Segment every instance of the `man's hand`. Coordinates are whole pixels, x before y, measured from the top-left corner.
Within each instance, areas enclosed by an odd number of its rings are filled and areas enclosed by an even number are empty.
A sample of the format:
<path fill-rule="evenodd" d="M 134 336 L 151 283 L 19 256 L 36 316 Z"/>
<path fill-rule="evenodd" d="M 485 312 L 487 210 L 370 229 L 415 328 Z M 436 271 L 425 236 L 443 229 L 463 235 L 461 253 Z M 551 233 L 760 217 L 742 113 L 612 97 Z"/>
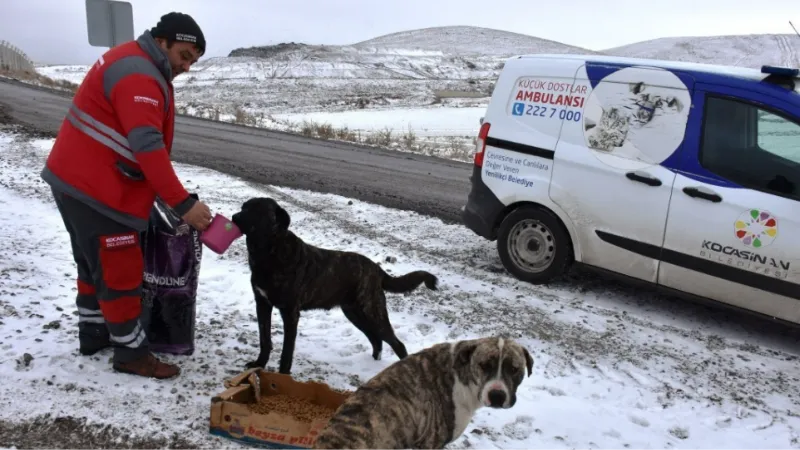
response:
<path fill-rule="evenodd" d="M 207 229 L 211 221 L 212 217 L 209 207 L 201 201 L 197 201 L 186 214 L 182 216 L 183 220 L 187 222 L 191 226 L 199 231 L 203 231 Z"/>

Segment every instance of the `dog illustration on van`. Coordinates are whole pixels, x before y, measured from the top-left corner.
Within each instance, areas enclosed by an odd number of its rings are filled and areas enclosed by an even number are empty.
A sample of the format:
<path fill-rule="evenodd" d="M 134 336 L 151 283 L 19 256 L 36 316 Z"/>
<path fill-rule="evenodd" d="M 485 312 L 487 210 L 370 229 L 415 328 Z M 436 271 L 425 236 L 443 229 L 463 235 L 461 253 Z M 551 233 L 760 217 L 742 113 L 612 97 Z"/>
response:
<path fill-rule="evenodd" d="M 625 97 L 613 99 L 611 103 L 603 105 L 599 123 L 594 121 L 589 115 L 585 115 L 584 129 L 586 138 L 590 148 L 608 152 L 623 146 L 626 140 L 629 128 L 640 129 L 651 124 L 657 112 L 661 115 L 680 114 L 683 110 L 683 103 L 677 96 L 646 92 L 647 85 L 643 82 L 629 83 L 628 88 L 631 94 Z"/>

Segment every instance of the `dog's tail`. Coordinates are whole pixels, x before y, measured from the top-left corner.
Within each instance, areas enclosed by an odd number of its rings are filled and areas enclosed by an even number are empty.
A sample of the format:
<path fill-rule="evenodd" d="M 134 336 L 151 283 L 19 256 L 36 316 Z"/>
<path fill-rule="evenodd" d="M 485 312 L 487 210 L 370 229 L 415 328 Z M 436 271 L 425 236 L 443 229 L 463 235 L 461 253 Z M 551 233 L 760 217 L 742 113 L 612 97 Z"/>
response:
<path fill-rule="evenodd" d="M 384 291 L 396 293 L 403 293 L 411 291 L 417 288 L 420 284 L 424 283 L 428 289 L 437 290 L 438 278 L 429 272 L 420 270 L 421 271 L 414 271 L 398 277 L 393 276 L 384 272 L 382 280 L 382 287 Z"/>

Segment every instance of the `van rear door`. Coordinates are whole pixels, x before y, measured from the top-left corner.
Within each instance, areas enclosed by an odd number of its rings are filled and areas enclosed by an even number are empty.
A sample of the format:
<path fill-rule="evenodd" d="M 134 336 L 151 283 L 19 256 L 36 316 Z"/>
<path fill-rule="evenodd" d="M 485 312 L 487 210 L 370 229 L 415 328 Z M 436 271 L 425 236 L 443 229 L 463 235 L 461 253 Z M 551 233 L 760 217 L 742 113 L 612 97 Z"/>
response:
<path fill-rule="evenodd" d="M 489 123 L 489 128 L 481 175 L 481 179 L 504 206 L 523 201 L 539 203 L 548 200 L 548 187 L 552 171 L 553 157 L 563 118 L 555 114 L 555 110 L 544 104 L 542 97 L 548 86 L 561 86 L 568 90 L 574 78 L 575 71 L 581 62 L 571 59 L 526 57 L 507 61 L 496 86 L 483 123 Z"/>

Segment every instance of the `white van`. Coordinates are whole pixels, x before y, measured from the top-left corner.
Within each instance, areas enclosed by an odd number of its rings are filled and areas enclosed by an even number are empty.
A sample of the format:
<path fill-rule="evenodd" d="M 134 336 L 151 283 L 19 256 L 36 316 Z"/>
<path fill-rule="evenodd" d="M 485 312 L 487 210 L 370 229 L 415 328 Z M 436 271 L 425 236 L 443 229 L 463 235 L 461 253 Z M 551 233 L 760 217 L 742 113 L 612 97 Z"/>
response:
<path fill-rule="evenodd" d="M 573 261 L 702 299 L 707 299 L 800 324 L 800 70 L 766 66 L 760 70 L 688 63 L 589 55 L 531 55 L 509 58 L 499 76 L 477 140 L 471 191 L 462 212 L 464 224 L 484 239 L 495 240 L 504 268 L 519 279 L 541 284 L 565 272 Z"/>

